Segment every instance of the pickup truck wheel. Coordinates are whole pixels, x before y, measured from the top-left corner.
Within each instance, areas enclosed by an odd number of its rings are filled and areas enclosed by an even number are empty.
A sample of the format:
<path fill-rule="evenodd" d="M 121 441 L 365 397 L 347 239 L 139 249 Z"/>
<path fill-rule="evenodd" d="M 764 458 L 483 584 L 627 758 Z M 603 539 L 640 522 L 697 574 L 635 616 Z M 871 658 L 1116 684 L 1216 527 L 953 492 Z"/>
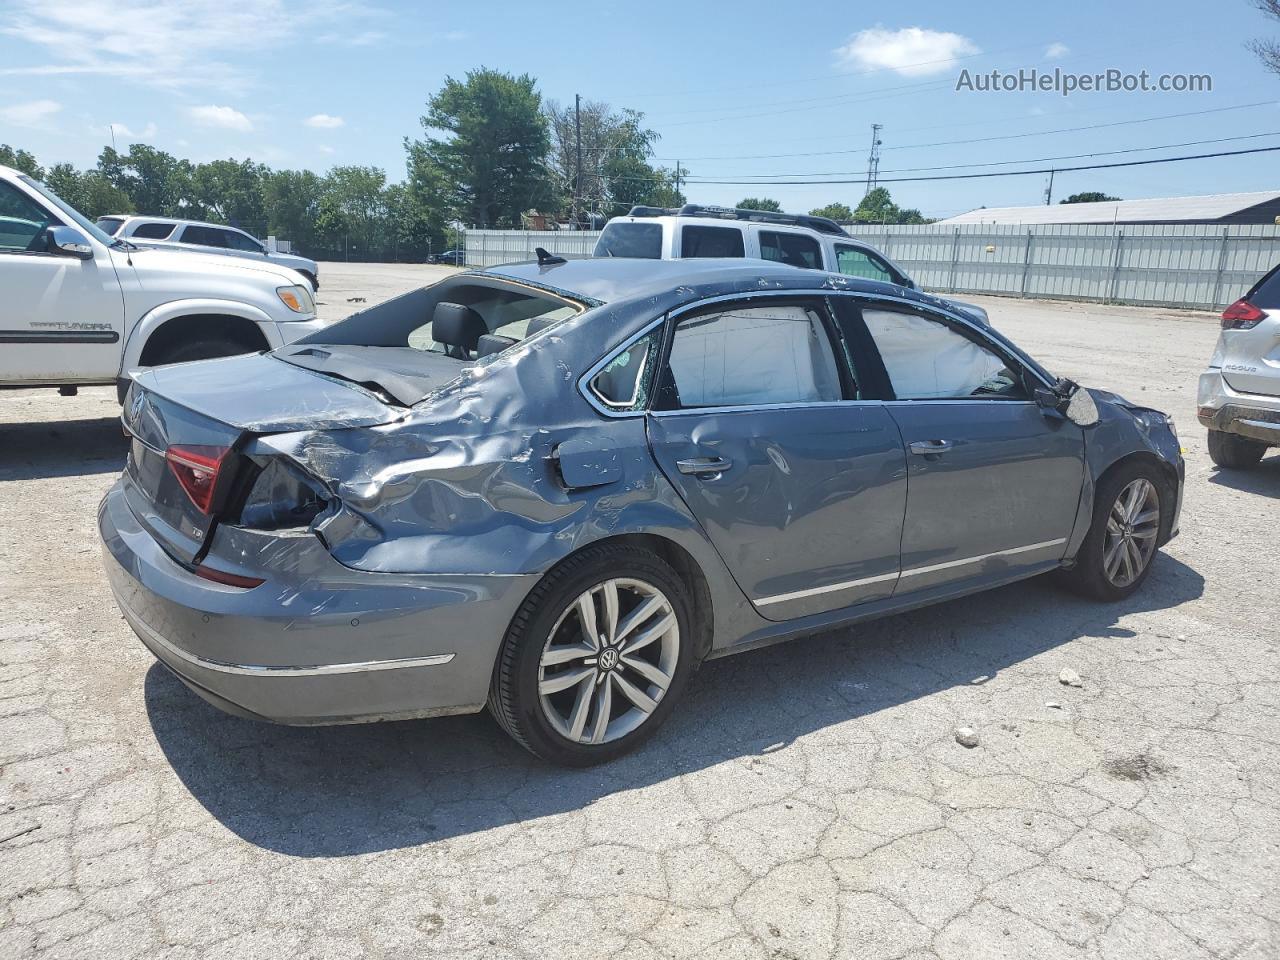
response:
<path fill-rule="evenodd" d="M 1208 433 L 1208 451 L 1212 460 L 1217 466 L 1227 468 L 1249 468 L 1259 463 L 1268 448 L 1266 444 L 1234 434 L 1210 429 Z"/>
<path fill-rule="evenodd" d="M 180 363 L 230 356 L 252 352 L 245 344 L 229 339 L 216 337 L 196 340 L 178 345 L 169 350 L 156 361 L 156 365 Z"/>
<path fill-rule="evenodd" d="M 299 271 L 307 280 L 313 288 L 313 292 L 318 292 L 319 288 L 318 277 L 307 271 Z"/>

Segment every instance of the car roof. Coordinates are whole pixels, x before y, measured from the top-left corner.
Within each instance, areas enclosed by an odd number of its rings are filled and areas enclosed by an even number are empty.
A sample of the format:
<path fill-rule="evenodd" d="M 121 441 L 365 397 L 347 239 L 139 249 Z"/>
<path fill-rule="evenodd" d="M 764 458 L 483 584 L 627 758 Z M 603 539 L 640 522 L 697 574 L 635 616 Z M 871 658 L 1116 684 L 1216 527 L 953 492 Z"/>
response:
<path fill-rule="evenodd" d="M 550 288 L 577 299 L 612 304 L 658 298 L 668 301 L 670 293 L 681 293 L 678 299 L 686 302 L 722 294 L 746 293 L 755 290 L 793 289 L 797 291 L 835 289 L 885 294 L 902 298 L 903 289 L 890 284 L 786 265 L 766 260 L 747 258 L 660 259 L 592 257 L 568 259 L 561 263 L 545 264 L 529 261 L 498 265 L 476 273 L 481 276 L 499 277 Z"/>
<path fill-rule="evenodd" d="M 126 222 L 141 221 L 179 225 L 190 225 L 222 229 L 230 229 L 243 233 L 247 233 L 243 229 L 232 225 L 178 218 L 131 214 L 107 214 L 96 218 L 100 220 L 104 219 L 121 220 Z"/>

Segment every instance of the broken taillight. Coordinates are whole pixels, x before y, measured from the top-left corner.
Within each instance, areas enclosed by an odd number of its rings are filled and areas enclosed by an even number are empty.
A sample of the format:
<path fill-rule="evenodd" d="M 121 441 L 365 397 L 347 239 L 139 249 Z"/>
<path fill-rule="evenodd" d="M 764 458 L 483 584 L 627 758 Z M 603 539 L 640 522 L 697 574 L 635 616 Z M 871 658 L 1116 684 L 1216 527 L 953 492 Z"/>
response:
<path fill-rule="evenodd" d="M 1246 330 L 1254 327 L 1266 317 L 1265 313 L 1246 299 L 1242 298 L 1226 308 L 1221 315 L 1221 329 L 1233 329 Z"/>
<path fill-rule="evenodd" d="M 230 451 L 229 447 L 194 445 L 169 447 L 164 455 L 171 471 L 184 491 L 198 510 L 205 514 L 210 514 L 219 473 Z"/>

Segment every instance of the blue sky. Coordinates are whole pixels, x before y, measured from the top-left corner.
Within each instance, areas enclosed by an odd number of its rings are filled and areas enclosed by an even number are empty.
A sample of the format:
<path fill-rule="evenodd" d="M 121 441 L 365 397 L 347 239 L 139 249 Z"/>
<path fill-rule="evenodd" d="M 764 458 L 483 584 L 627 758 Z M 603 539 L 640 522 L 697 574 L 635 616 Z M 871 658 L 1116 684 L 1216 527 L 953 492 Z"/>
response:
<path fill-rule="evenodd" d="M 575 94 L 641 110 L 662 137 L 657 152 L 668 164 L 680 159 L 696 178 L 731 180 L 782 174 L 862 175 L 872 122 L 884 123 L 882 177 L 921 175 L 893 170 L 1062 156 L 1265 134 L 1255 139 L 1153 151 L 1147 157 L 1280 145 L 1280 83 L 1243 47 L 1247 38 L 1280 34 L 1247 0 L 1138 2 L 1083 0 L 1061 6 L 1023 2 L 790 5 L 773 2 L 608 4 L 604 3 L 353 3 L 319 0 L 0 0 L 0 141 L 31 149 L 44 161 L 91 165 L 114 125 L 119 145 L 140 140 L 194 160 L 249 156 L 276 166 L 325 170 L 334 164 L 373 164 L 402 179 L 404 135 L 417 135 L 425 100 L 445 79 L 479 65 L 536 75 L 544 97 L 570 102 Z M 1099 189 L 1127 198 L 1280 188 L 1280 153 L 1154 167 L 1059 174 L 1054 199 L 1076 190 Z M 954 90 L 960 69 L 1014 71 L 1023 68 L 1212 74 L 1212 93 L 977 93 Z M 941 217 L 979 206 L 1041 202 L 1045 177 L 888 184 L 899 203 Z M 693 183 L 686 191 L 696 202 L 731 203 L 746 195 L 769 195 L 797 211 L 838 199 L 854 206 L 865 188 L 855 185 L 741 186 Z M 1046 131 L 1201 111 L 1219 112 L 1046 135 Z"/>

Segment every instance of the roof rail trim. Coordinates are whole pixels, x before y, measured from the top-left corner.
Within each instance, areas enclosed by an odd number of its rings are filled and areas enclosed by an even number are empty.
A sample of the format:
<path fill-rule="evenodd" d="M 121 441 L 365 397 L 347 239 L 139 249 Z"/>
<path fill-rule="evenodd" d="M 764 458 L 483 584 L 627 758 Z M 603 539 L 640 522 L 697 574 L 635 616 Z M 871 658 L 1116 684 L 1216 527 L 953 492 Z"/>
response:
<path fill-rule="evenodd" d="M 839 224 L 828 218 L 810 215 L 693 204 L 686 204 L 678 208 L 666 208 L 641 205 L 633 206 L 627 215 L 633 217 L 685 216 L 700 216 L 793 226 L 805 227 L 821 233 L 842 236 L 850 236 Z"/>

